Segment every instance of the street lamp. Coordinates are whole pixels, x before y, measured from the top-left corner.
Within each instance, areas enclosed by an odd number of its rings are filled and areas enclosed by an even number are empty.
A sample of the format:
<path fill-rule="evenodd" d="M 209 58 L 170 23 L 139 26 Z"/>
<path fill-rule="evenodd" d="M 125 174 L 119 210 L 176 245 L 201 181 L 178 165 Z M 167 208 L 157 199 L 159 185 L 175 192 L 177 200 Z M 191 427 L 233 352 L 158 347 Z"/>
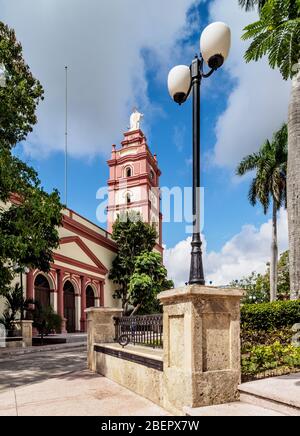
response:
<path fill-rule="evenodd" d="M 229 27 L 225 23 L 219 22 L 215 22 L 206 27 L 202 33 L 200 40 L 200 58 L 197 54 L 190 67 L 183 65 L 176 66 L 170 72 L 168 78 L 168 86 L 169 92 L 173 100 L 180 105 L 184 103 L 188 98 L 191 92 L 193 96 L 193 221 L 193 231 L 190 274 L 189 284 L 196 284 L 205 285 L 202 257 L 200 229 L 200 89 L 202 78 L 209 78 L 217 69 L 221 67 L 228 56 L 231 42 L 231 32 Z M 209 73 L 204 72 L 204 62 L 210 67 Z"/>

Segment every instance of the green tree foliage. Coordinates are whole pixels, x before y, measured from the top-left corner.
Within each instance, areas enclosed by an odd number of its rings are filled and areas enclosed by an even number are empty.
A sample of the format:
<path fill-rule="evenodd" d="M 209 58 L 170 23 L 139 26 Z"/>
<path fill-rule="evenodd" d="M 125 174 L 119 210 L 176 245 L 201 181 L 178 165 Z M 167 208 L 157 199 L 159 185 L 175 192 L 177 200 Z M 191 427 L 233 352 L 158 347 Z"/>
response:
<path fill-rule="evenodd" d="M 269 301 L 269 278 L 268 274 L 264 275 L 253 272 L 247 277 L 245 277 L 240 280 L 232 281 L 229 286 L 245 290 L 246 294 L 242 301 L 243 304 L 256 304 L 265 302 Z"/>
<path fill-rule="evenodd" d="M 145 252 L 135 258 L 134 271 L 130 279 L 128 292 L 129 302 L 134 308 L 134 313 L 141 309 L 142 313 L 154 313 L 159 311 L 159 304 L 156 297 L 161 292 L 173 288 L 174 286 L 173 282 L 167 279 L 167 271 L 162 262 L 161 254 L 154 252 Z"/>
<path fill-rule="evenodd" d="M 138 304 L 138 294 L 142 299 L 142 291 L 138 290 L 139 286 L 148 294 L 151 283 L 155 285 L 152 292 L 156 295 L 159 284 L 163 285 L 163 281 L 160 276 L 165 270 L 160 261 L 160 265 L 158 268 L 158 257 L 150 255 L 156 243 L 157 235 L 155 227 L 143 222 L 140 214 L 133 212 L 129 212 L 120 214 L 114 224 L 112 236 L 116 242 L 118 247 L 118 252 L 116 257 L 113 262 L 109 277 L 118 287 L 113 296 L 122 300 L 122 306 L 126 314 L 129 304 L 134 301 L 134 305 Z M 149 295 L 139 303 L 144 306 L 147 299 L 148 303 L 151 299 Z M 128 291 L 131 282 L 131 292 Z M 155 266 L 156 270 L 152 270 L 153 266 Z"/>
<path fill-rule="evenodd" d="M 296 74 L 298 70 L 295 66 L 299 63 L 300 43 L 300 0 L 267 0 L 260 11 L 260 18 L 258 21 L 246 26 L 243 40 L 253 40 L 246 52 L 245 56 L 246 62 L 256 61 L 267 55 L 271 68 L 279 68 L 284 79 L 286 80 Z"/>
<path fill-rule="evenodd" d="M 272 221 L 272 252 L 270 266 L 270 298 L 272 302 L 277 299 L 277 270 L 278 254 L 277 231 L 277 212 L 282 205 L 286 207 L 287 199 L 286 181 L 287 177 L 287 125 L 285 124 L 279 131 L 274 134 L 272 142 L 268 140 L 262 145 L 259 151 L 244 158 L 237 168 L 237 174 L 242 176 L 248 172 L 255 170 L 256 174 L 251 184 L 248 196 L 251 205 L 255 206 L 258 200 L 262 205 L 265 214 L 268 212 L 271 200 L 273 208 Z"/>
<path fill-rule="evenodd" d="M 49 270 L 53 249 L 57 248 L 59 243 L 58 228 L 61 224 L 61 206 L 59 195 L 56 190 L 49 194 L 44 191 L 38 178 L 37 172 L 12 154 L 13 147 L 20 141 L 25 140 L 37 121 L 35 113 L 38 103 L 43 97 L 43 90 L 41 84 L 33 76 L 23 58 L 21 45 L 16 39 L 15 32 L 0 21 L 0 63 L 3 67 L 5 72 L 5 86 L 0 86 L 0 214 L 0 293 L 5 293 L 14 273 L 13 268 L 16 263 L 21 267 L 26 266 L 38 268 L 45 272 Z M 12 193 L 18 204 L 10 204 Z"/>
<path fill-rule="evenodd" d="M 256 171 L 256 174 L 251 184 L 248 196 L 251 205 L 255 206 L 258 200 L 262 205 L 265 213 L 268 213 L 271 198 L 276 204 L 278 210 L 282 205 L 286 206 L 286 183 L 287 161 L 287 126 L 285 123 L 280 130 L 274 134 L 272 142 L 268 140 L 262 145 L 259 151 L 244 158 L 237 168 L 237 175 L 242 176 L 251 171 Z"/>
<path fill-rule="evenodd" d="M 241 279 L 231 282 L 229 286 L 245 290 L 246 294 L 242 301 L 245 304 L 255 304 L 268 302 L 270 291 L 270 267 L 267 263 L 267 269 L 265 274 L 260 274 L 253 272 L 248 276 Z M 288 299 L 289 295 L 289 252 L 287 251 L 281 254 L 278 263 L 278 290 L 277 295 L 278 299 Z"/>
<path fill-rule="evenodd" d="M 24 298 L 23 292 L 21 287 L 17 283 L 14 287 L 10 288 L 5 294 L 5 307 L 3 315 L 0 319 L 0 323 L 5 325 L 7 330 L 13 330 L 13 321 L 16 321 L 18 317 L 22 320 L 25 318 L 25 312 L 30 310 L 32 304 L 36 304 L 34 300 Z"/>
<path fill-rule="evenodd" d="M 37 328 L 38 331 L 41 336 L 41 341 L 42 345 L 44 336 L 53 333 L 59 333 L 61 330 L 62 320 L 61 316 L 57 314 L 54 310 L 52 306 L 43 307 L 37 301 L 35 305 L 35 309 L 33 312 L 33 327 Z"/>
<path fill-rule="evenodd" d="M 25 62 L 23 57 L 21 44 L 17 40 L 14 30 L 5 25 L 4 23 L 0 22 L 0 64 L 4 67 L 6 83 L 4 87 L 0 87 L 0 140 L 1 148 L 6 147 L 9 149 L 20 141 L 25 140 L 28 133 L 32 132 L 32 126 L 36 124 L 37 120 L 35 112 L 38 104 L 43 97 L 43 89 L 39 81 L 33 77 L 28 66 Z"/>
<path fill-rule="evenodd" d="M 256 330 L 271 331 L 288 327 L 291 328 L 295 324 L 300 322 L 300 301 L 277 301 L 277 302 L 257 304 L 246 304 L 241 307 L 241 325 L 244 330 Z"/>
<path fill-rule="evenodd" d="M 239 1 L 239 5 L 247 11 L 249 11 L 257 7 L 259 11 L 260 11 L 265 4 L 266 4 L 267 0 L 237 0 Z"/>
<path fill-rule="evenodd" d="M 290 290 L 290 285 L 289 264 L 289 251 L 285 251 L 280 257 L 278 264 L 278 295 L 286 298 L 289 296 Z"/>

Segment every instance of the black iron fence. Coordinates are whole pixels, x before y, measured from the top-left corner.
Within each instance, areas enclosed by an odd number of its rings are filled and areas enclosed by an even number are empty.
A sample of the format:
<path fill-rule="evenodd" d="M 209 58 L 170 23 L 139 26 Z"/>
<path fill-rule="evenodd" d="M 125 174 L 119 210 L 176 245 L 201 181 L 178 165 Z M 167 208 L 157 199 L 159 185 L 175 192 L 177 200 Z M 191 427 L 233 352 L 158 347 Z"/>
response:
<path fill-rule="evenodd" d="M 163 317 L 161 313 L 156 315 L 150 315 L 127 317 L 115 318 L 115 341 L 120 343 L 123 347 L 130 343 L 135 345 L 137 344 L 147 346 L 154 348 L 163 348 Z"/>

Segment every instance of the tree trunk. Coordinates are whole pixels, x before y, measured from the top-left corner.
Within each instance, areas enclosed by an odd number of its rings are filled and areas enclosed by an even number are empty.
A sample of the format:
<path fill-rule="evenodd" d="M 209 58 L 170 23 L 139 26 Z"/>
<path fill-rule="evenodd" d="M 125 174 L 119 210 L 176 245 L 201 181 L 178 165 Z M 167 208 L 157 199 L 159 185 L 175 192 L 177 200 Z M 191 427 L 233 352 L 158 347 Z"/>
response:
<path fill-rule="evenodd" d="M 296 299 L 300 297 L 300 72 L 293 78 L 291 99 L 289 108 L 288 129 L 288 166 L 287 189 L 288 211 L 289 239 L 290 288 L 291 299 Z"/>
<path fill-rule="evenodd" d="M 130 317 L 133 317 L 137 311 L 138 311 L 141 306 L 141 304 L 138 304 L 134 309 L 132 313 L 131 312 Z"/>
<path fill-rule="evenodd" d="M 277 290 L 278 274 L 277 269 L 278 271 L 278 254 L 277 231 L 277 205 L 275 200 L 273 200 L 273 206 L 272 229 L 272 240 L 271 251 L 270 274 L 270 302 L 276 301 L 277 297 Z"/>

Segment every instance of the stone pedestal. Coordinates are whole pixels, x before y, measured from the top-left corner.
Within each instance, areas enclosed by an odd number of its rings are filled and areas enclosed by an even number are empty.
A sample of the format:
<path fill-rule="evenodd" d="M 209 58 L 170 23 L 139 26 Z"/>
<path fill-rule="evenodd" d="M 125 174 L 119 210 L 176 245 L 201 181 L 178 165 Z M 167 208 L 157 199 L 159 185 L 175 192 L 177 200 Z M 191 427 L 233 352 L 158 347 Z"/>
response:
<path fill-rule="evenodd" d="M 19 328 L 21 330 L 21 334 L 23 338 L 23 343 L 25 347 L 31 347 L 32 345 L 32 340 L 33 332 L 32 327 L 33 321 L 31 320 L 24 320 L 22 321 L 15 321 L 14 323 L 18 329 Z"/>
<path fill-rule="evenodd" d="M 199 407 L 219 404 L 236 401 L 238 397 L 238 386 L 240 382 L 240 300 L 244 292 L 236 289 L 223 289 L 193 285 L 160 293 L 158 297 L 163 306 L 164 313 L 163 328 L 164 359 L 163 394 L 163 406 L 175 414 L 183 414 L 183 407 Z"/>
<path fill-rule="evenodd" d="M 66 325 L 67 324 L 67 320 L 66 318 L 62 318 L 61 328 L 61 332 L 59 333 L 63 334 L 67 334 Z"/>
<path fill-rule="evenodd" d="M 87 317 L 87 338 L 88 360 L 88 368 L 93 371 L 95 371 L 95 361 L 94 344 L 107 343 L 113 343 L 115 336 L 114 317 L 120 317 L 123 311 L 122 309 L 110 308 L 97 308 L 93 307 L 85 310 Z"/>

